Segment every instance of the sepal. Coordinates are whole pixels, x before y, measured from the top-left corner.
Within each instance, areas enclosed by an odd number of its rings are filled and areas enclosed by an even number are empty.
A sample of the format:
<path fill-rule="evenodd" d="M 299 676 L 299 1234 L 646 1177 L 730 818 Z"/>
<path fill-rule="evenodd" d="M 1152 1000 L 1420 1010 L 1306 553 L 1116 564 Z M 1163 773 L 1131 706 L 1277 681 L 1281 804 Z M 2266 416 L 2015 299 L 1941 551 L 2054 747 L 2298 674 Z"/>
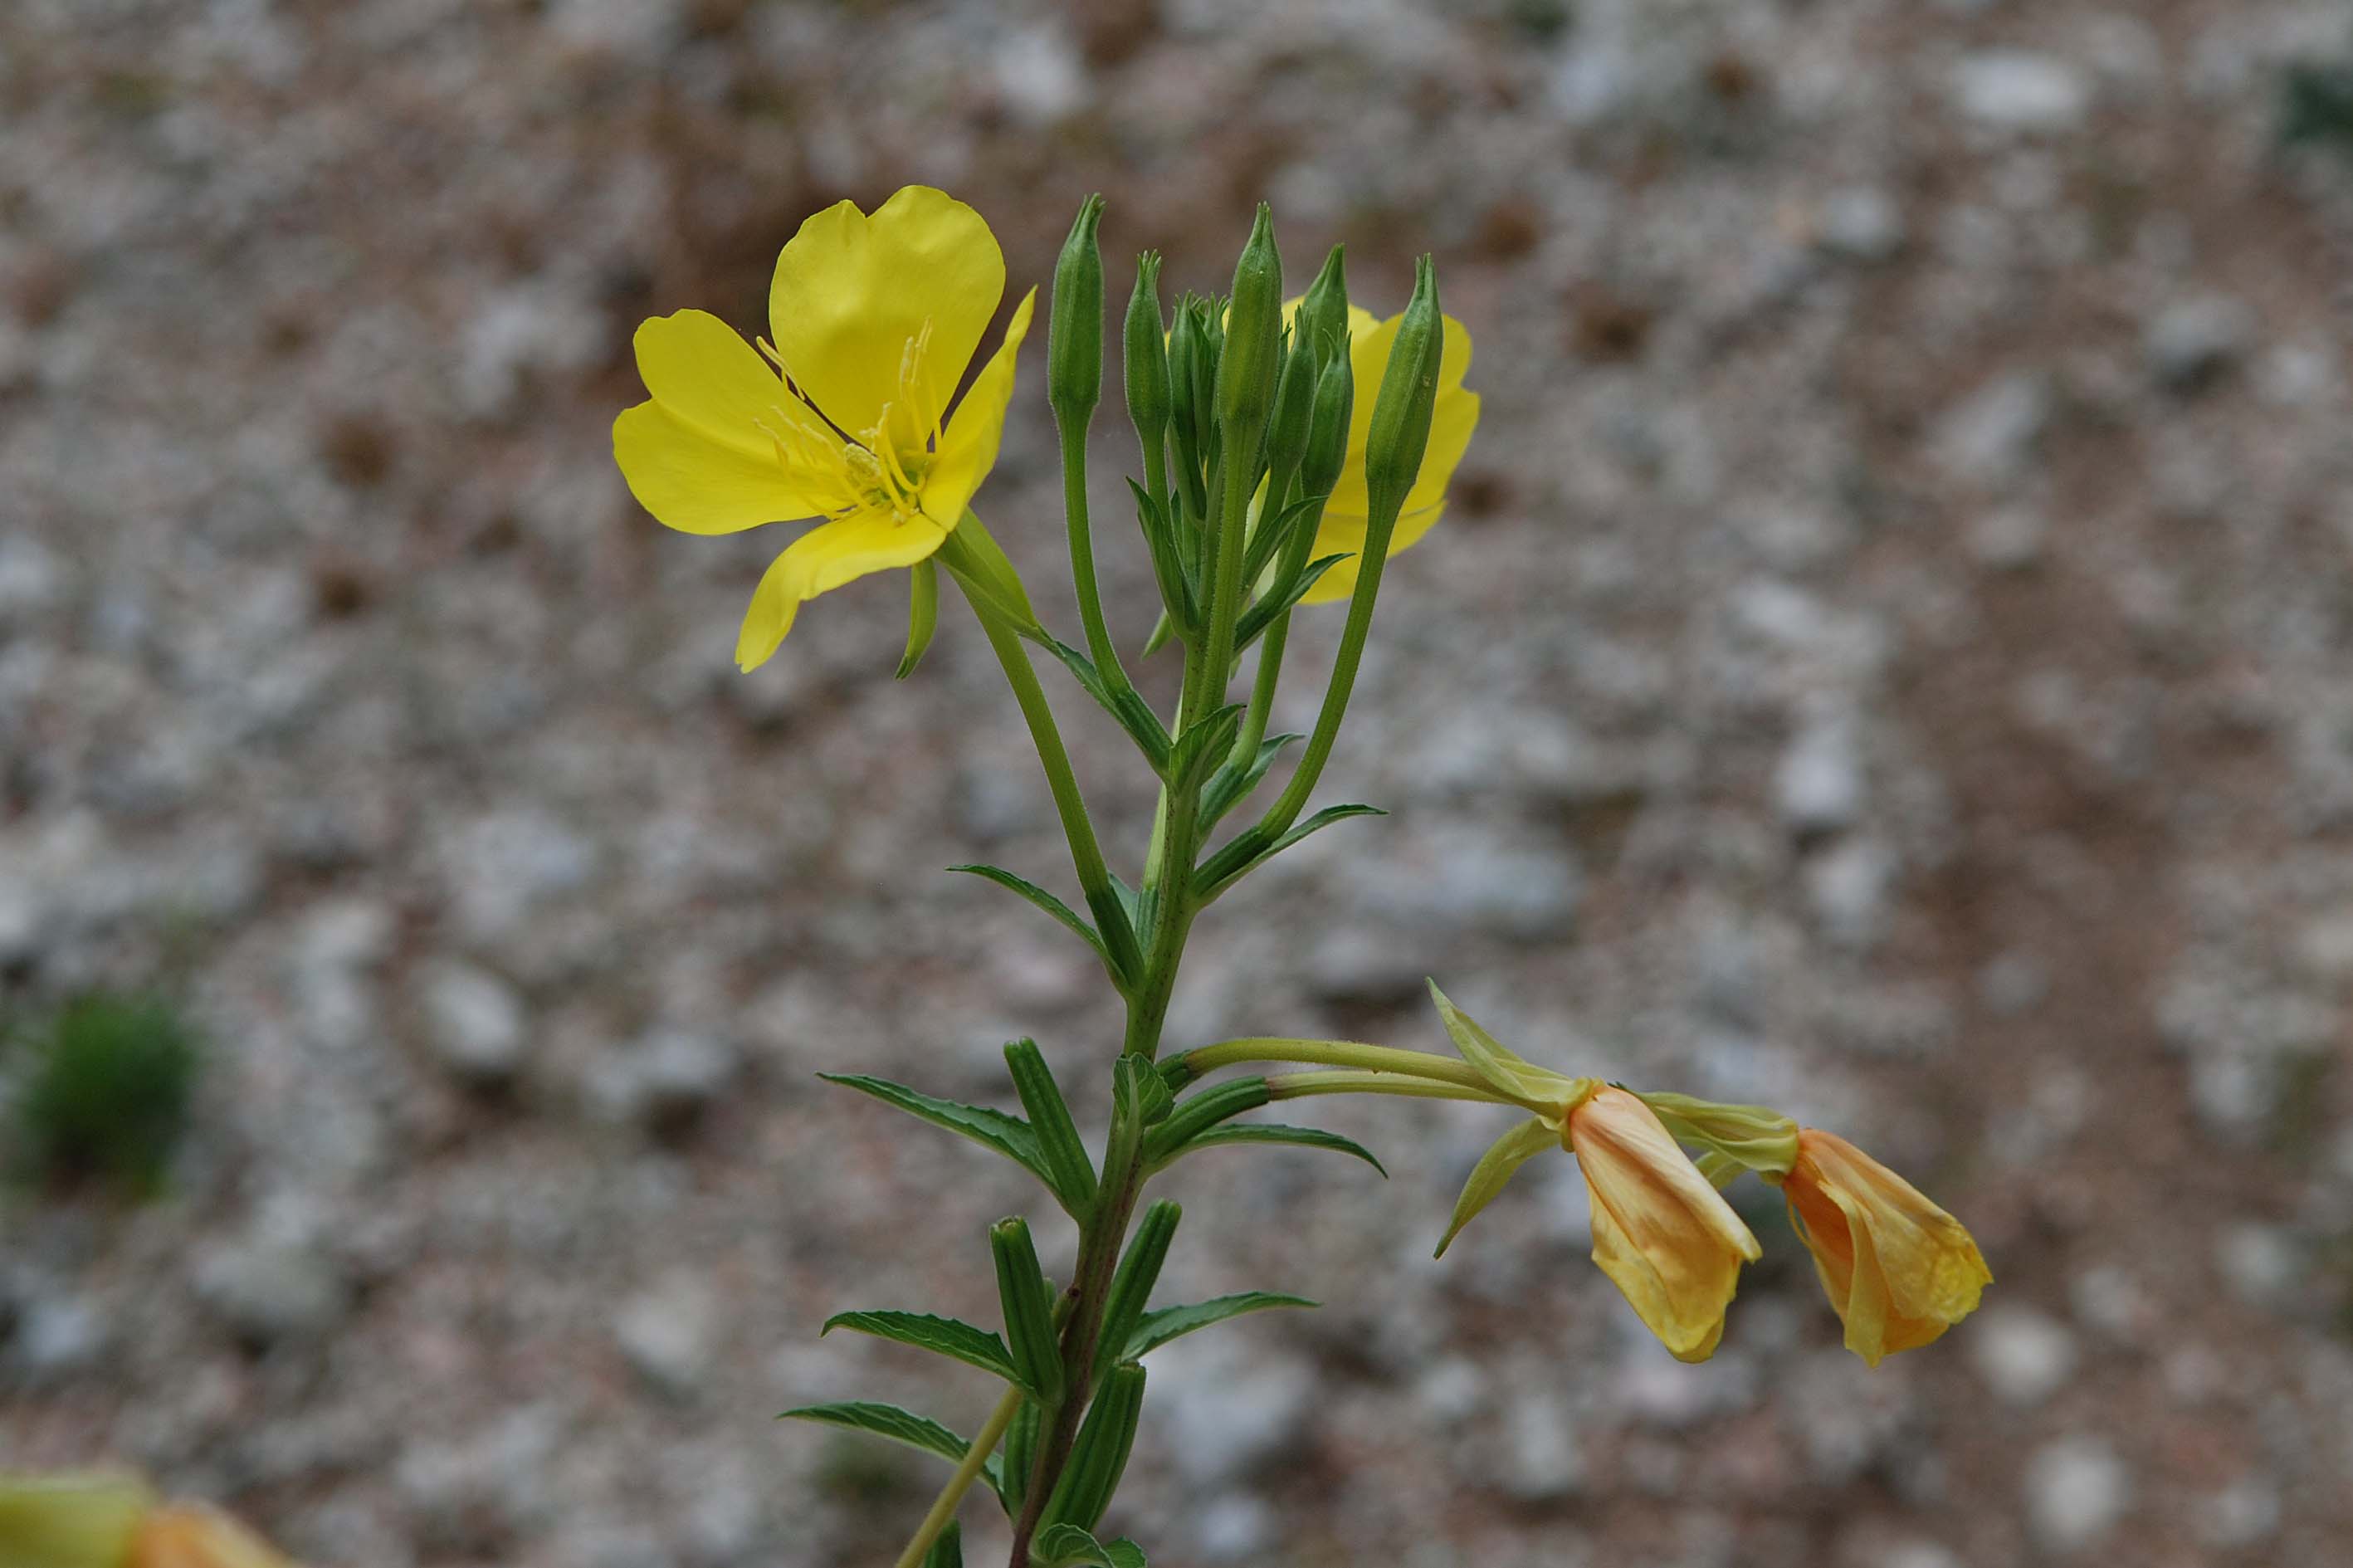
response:
<path fill-rule="evenodd" d="M 1488 1149 L 1473 1170 L 1459 1197 L 1449 1226 L 1432 1255 L 1441 1257 L 1456 1235 L 1500 1192 L 1523 1163 L 1549 1148 L 1559 1147 L 1560 1134 L 1541 1120 L 1532 1119 L 1507 1132 Z"/>

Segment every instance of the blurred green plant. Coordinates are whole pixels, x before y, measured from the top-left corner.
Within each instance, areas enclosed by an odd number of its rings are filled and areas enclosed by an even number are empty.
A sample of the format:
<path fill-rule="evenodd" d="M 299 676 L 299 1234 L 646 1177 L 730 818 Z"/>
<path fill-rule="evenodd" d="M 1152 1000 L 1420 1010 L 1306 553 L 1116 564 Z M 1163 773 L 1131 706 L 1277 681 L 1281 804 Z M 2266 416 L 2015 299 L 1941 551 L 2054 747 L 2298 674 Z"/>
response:
<path fill-rule="evenodd" d="M 2353 156 L 2353 60 L 2324 61 L 2307 60 L 2292 63 L 2283 69 L 2278 80 L 2278 140 L 2284 145 L 2319 143 L 2331 146 L 2340 153 Z"/>
<path fill-rule="evenodd" d="M 5 1113 L 14 1135 L 5 1157 L 14 1175 L 64 1185 L 100 1181 L 142 1199 L 159 1192 L 189 1118 L 201 1050 L 195 1031 L 172 1004 L 157 997 L 96 993 L 66 1003 L 54 1016 L 18 1036 L 14 1091 Z"/>

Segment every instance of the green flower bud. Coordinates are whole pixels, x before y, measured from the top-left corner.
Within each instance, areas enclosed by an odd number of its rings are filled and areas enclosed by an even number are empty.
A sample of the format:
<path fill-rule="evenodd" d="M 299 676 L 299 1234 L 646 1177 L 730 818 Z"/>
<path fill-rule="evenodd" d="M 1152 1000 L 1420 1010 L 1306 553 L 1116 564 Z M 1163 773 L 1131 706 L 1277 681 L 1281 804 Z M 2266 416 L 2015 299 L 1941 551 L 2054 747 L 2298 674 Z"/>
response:
<path fill-rule="evenodd" d="M 1251 233 L 1237 264 L 1216 383 L 1216 416 L 1222 434 L 1240 441 L 1247 460 L 1254 458 L 1273 398 L 1280 361 L 1282 320 L 1282 268 L 1273 236 L 1270 207 L 1261 203 Z"/>
<path fill-rule="evenodd" d="M 1328 355 L 1317 380 L 1305 454 L 1300 474 L 1303 490 L 1308 495 L 1328 495 L 1335 485 L 1345 465 L 1353 415 L 1354 375 L 1348 338 L 1344 329 L 1335 346 L 1327 345 L 1322 352 Z"/>
<path fill-rule="evenodd" d="M 1163 440 L 1172 414 L 1169 356 L 1158 294 L 1161 257 L 1148 250 L 1139 256 L 1136 281 L 1123 326 L 1125 388 L 1130 417 L 1145 447 L 1153 448 Z"/>
<path fill-rule="evenodd" d="M 1168 347 L 1171 418 L 1170 432 L 1176 445 L 1176 471 L 1187 509 L 1197 518 L 1205 512 L 1207 503 L 1203 482 L 1210 388 L 1215 375 L 1215 352 L 1209 334 L 1212 330 L 1205 302 L 1189 294 L 1179 301 Z"/>
<path fill-rule="evenodd" d="M 1265 465 L 1273 482 L 1268 497 L 1270 504 L 1280 507 L 1291 476 L 1304 457 L 1310 433 L 1316 379 L 1315 357 L 1304 331 L 1294 332 L 1289 352 L 1285 355 L 1267 429 Z"/>
<path fill-rule="evenodd" d="M 1343 342 L 1348 334 L 1348 303 L 1345 276 L 1344 248 L 1335 244 L 1303 299 L 1296 321 L 1305 327 L 1309 344 L 1322 364 L 1334 351 L 1334 344 Z"/>
<path fill-rule="evenodd" d="M 1104 204 L 1097 194 L 1085 199 L 1070 233 L 1056 267 L 1049 326 L 1048 399 L 1059 420 L 1083 429 L 1100 398 L 1103 364 L 1103 282 L 1097 232 Z"/>
<path fill-rule="evenodd" d="M 1439 307 L 1433 264 L 1426 254 L 1418 260 L 1416 285 L 1399 325 L 1374 408 L 1366 450 L 1366 467 L 1370 518 L 1385 538 L 1417 477 L 1428 445 L 1440 366 L 1444 322 Z"/>

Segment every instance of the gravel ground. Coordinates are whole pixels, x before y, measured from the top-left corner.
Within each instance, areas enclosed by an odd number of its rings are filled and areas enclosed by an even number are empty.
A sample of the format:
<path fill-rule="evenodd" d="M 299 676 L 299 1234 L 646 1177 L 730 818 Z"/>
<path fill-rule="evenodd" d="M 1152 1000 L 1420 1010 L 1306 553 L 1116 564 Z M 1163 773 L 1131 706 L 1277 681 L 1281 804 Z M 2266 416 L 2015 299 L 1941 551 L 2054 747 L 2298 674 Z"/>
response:
<path fill-rule="evenodd" d="M 1171 1024 L 1180 1044 L 1245 1029 L 1442 1044 L 1416 984 L 1427 971 L 1504 1038 L 1566 1066 L 1776 1105 L 1865 1141 L 1973 1224 L 1999 1277 L 1984 1311 L 1935 1349 L 1864 1372 L 1778 1219 L 1712 1364 L 1672 1364 L 1593 1271 L 1574 1166 L 1535 1166 L 1440 1265 L 1427 1258 L 1456 1185 L 1501 1122 L 1477 1107 L 1334 1106 L 1393 1172 L 1238 1150 L 1188 1165 L 1170 1293 L 1288 1287 L 1334 1305 L 1236 1325 L 1166 1352 L 1121 1519 L 1165 1563 L 1793 1565 L 2329 1563 L 2353 1528 L 2353 444 L 2348 441 L 2353 164 L 2353 15 L 2340 0 L 1621 0 L 1320 4 L 757 4 L 745 0 L 18 0 L 0 12 L 0 979 L 12 1003 L 174 979 L 214 1042 L 197 1128 L 162 1202 L 12 1199 L 0 1213 L 0 1462 L 128 1461 L 242 1510 L 319 1565 L 692 1568 L 883 1561 L 937 1478 L 928 1464 L 769 1420 L 792 1402 L 927 1394 L 908 1353 L 813 1335 L 849 1305 L 993 1311 L 981 1226 L 1029 1196 L 992 1162 L 814 1082 L 839 1066 L 990 1097 L 1002 1039 L 1030 1033 L 1075 1076 L 1116 1037 L 1082 953 L 1011 900 L 935 868 L 978 857 L 1062 880 L 1054 820 L 985 647 L 955 614 L 915 681 L 892 683 L 904 600 L 887 578 L 823 599 L 757 675 L 732 668 L 734 620 L 773 541 L 666 535 L 628 501 L 608 457 L 638 319 L 690 304 L 756 326 L 776 249 L 812 207 L 925 180 L 981 207 L 1020 281 L 1042 281 L 1078 198 L 1104 190 L 1113 253 L 1164 247 L 1173 284 L 1219 284 L 1255 199 L 1271 196 L 1294 277 L 1345 238 L 1359 298 L 1393 311 L 1421 249 L 1475 339 L 1486 418 L 1442 527 L 1398 566 L 1330 789 L 1392 810 L 1300 849 L 1204 921 Z M 986 514 L 1040 585 L 1059 546 L 1050 435 L 1034 349 Z M 1057 690 L 1101 819 L 1132 865 L 1151 810 L 1120 737 Z M 1108 592 L 1136 636 L 1151 591 L 1138 542 L 1106 527 Z M 1128 461 L 1105 418 L 1095 485 L 1106 521 Z M 987 1393 L 960 1381 L 934 1407 L 969 1427 Z M 1324 614 L 1295 641 L 1311 670 L 1337 632 Z"/>

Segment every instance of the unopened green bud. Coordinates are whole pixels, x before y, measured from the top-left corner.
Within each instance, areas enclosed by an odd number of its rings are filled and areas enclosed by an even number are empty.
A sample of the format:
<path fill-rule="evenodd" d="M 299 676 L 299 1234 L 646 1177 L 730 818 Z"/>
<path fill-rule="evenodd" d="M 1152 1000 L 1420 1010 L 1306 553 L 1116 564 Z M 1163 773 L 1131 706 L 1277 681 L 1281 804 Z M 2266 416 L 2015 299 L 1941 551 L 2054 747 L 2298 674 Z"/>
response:
<path fill-rule="evenodd" d="M 1335 244 L 1306 293 L 1297 315 L 1297 323 L 1305 328 L 1311 348 L 1320 358 L 1335 353 L 1333 345 L 1345 340 L 1348 333 L 1348 303 L 1345 275 L 1344 248 Z"/>
<path fill-rule="evenodd" d="M 1261 203 L 1250 235 L 1237 263 L 1216 385 L 1216 414 L 1221 432 L 1242 442 L 1242 450 L 1253 456 L 1273 399 L 1280 362 L 1282 310 L 1281 261 L 1273 237 L 1270 207 Z"/>
<path fill-rule="evenodd" d="M 1065 1523 L 1091 1531 L 1112 1500 L 1130 1456 L 1145 1393 L 1145 1372 L 1139 1364 L 1123 1363 L 1112 1370 L 1081 1425 L 1068 1462 L 1040 1516 L 1046 1525 Z"/>
<path fill-rule="evenodd" d="M 1269 497 L 1271 504 L 1281 505 L 1289 479 L 1303 460 L 1310 433 L 1316 379 L 1315 357 L 1303 332 L 1294 332 L 1289 352 L 1285 355 L 1268 425 L 1265 465 L 1274 482 Z"/>
<path fill-rule="evenodd" d="M 1103 364 L 1103 280 L 1097 235 L 1104 203 L 1098 194 L 1085 199 L 1069 235 L 1055 270 L 1049 329 L 1048 399 L 1059 420 L 1083 429 L 1100 398 Z"/>
<path fill-rule="evenodd" d="M 1433 266 L 1427 254 L 1418 260 L 1416 286 L 1399 324 L 1377 397 L 1369 431 L 1366 461 L 1369 516 L 1377 529 L 1393 524 L 1418 475 L 1428 445 L 1440 367 L 1444 321 L 1440 311 Z"/>
<path fill-rule="evenodd" d="M 1124 328 L 1124 379 L 1129 413 L 1142 442 L 1149 448 L 1163 440 L 1171 415 L 1170 366 L 1158 291 L 1160 256 L 1148 250 L 1139 256 L 1135 285 L 1128 305 Z"/>
<path fill-rule="evenodd" d="M 1200 317 L 1191 295 L 1179 299 L 1167 344 L 1167 354 L 1172 432 L 1182 451 L 1189 458 L 1198 450 L 1199 407 L 1197 393 L 1200 362 L 1205 353 Z"/>
<path fill-rule="evenodd" d="M 1300 476 L 1303 489 L 1308 495 L 1328 495 L 1335 485 L 1345 466 L 1353 416 L 1354 374 L 1348 339 L 1344 330 L 1335 347 L 1323 350 L 1329 355 L 1319 373 L 1311 416 L 1308 441 Z"/>

